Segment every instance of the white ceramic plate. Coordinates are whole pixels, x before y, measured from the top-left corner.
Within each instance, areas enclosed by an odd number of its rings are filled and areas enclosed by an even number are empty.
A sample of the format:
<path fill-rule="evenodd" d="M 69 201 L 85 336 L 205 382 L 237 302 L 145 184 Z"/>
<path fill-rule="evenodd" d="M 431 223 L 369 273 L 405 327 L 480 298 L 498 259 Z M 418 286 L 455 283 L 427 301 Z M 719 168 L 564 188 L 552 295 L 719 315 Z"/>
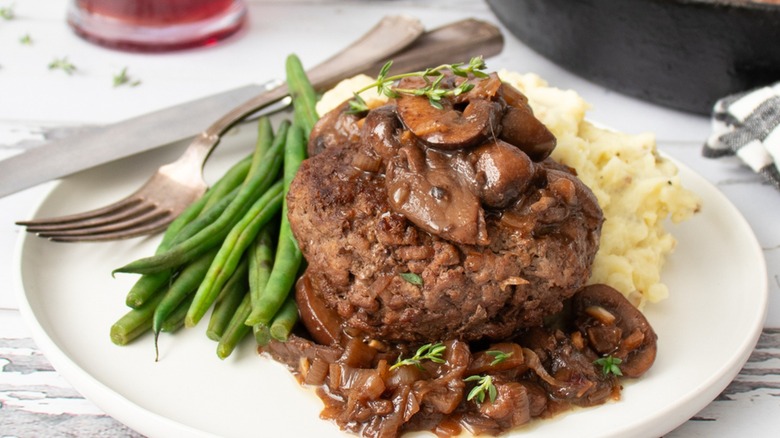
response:
<path fill-rule="evenodd" d="M 22 309 L 37 342 L 60 373 L 82 393 L 109 414 L 150 437 L 215 436 L 344 436 L 335 426 L 317 417 L 322 405 L 312 392 L 302 389 L 282 366 L 256 354 L 250 341 L 223 362 L 215 356 L 215 343 L 206 338 L 204 325 L 160 339 L 161 361 L 155 362 L 151 338 L 147 336 L 126 347 L 117 347 L 109 341 L 109 326 L 125 312 L 124 295 L 136 277 L 128 275 L 110 276 L 111 269 L 153 252 L 158 238 L 94 244 L 59 244 L 28 236 L 21 239 L 15 259 L 19 269 L 15 281 Z M 680 425 L 713 400 L 737 374 L 755 345 L 764 320 L 767 295 L 766 273 L 762 252 L 748 224 L 730 202 L 702 178 L 682 166 L 683 183 L 703 197 L 701 214 L 674 229 L 680 244 L 662 273 L 672 296 L 660 304 L 648 306 L 646 313 L 660 337 L 657 363 L 642 379 L 626 384 L 622 400 L 599 407 L 574 411 L 547 421 L 538 421 L 514 434 L 523 438 L 571 436 L 574 430 L 580 437 L 657 437 Z M 41 217 L 96 207 L 133 191 L 158 164 L 177 156 L 181 147 L 173 147 L 107 165 L 67 179 L 53 189 L 34 215 Z M 224 141 L 209 164 L 209 175 L 217 175 L 250 149 L 252 129 L 247 128 Z"/>

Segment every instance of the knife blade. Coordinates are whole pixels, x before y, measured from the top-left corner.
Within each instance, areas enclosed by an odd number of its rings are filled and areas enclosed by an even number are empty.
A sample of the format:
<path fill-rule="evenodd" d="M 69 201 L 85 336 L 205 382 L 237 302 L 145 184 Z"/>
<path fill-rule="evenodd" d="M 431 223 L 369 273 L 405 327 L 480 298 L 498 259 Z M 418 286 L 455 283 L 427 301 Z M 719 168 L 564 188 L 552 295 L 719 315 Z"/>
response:
<path fill-rule="evenodd" d="M 206 126 L 250 97 L 261 93 L 272 87 L 270 83 L 265 85 L 255 84 L 247 85 L 142 115 L 116 123 L 96 128 L 38 146 L 21 153 L 0 161 L 0 197 L 5 196 L 52 179 L 60 178 L 82 170 L 195 136 Z"/>
<path fill-rule="evenodd" d="M 274 83 L 262 85 L 249 85 L 157 111 L 151 113 L 44 144 L 22 153 L 0 161 L 0 198 L 46 181 L 63 177 L 73 173 L 192 137 L 201 133 L 202 129 L 247 100 L 271 89 Z M 393 69 L 399 71 L 410 71 L 476 56 L 490 57 L 499 53 L 503 48 L 503 34 L 494 24 L 474 19 L 466 19 L 425 32 L 411 44 L 394 55 Z M 379 61 L 366 67 L 362 72 L 374 76 L 382 67 L 385 61 Z M 326 88 L 334 84 L 322 84 Z"/>

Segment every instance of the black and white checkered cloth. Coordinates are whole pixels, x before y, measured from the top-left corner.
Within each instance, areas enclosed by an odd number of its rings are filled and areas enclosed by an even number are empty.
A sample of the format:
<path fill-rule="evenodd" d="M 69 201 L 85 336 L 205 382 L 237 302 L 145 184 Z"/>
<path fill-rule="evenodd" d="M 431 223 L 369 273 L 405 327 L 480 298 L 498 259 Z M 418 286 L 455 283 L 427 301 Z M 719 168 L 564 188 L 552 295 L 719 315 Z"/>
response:
<path fill-rule="evenodd" d="M 703 148 L 703 156 L 712 158 L 735 155 L 754 171 L 762 175 L 780 191 L 780 82 L 773 85 L 725 97 L 715 104 L 712 117 L 713 131 Z"/>

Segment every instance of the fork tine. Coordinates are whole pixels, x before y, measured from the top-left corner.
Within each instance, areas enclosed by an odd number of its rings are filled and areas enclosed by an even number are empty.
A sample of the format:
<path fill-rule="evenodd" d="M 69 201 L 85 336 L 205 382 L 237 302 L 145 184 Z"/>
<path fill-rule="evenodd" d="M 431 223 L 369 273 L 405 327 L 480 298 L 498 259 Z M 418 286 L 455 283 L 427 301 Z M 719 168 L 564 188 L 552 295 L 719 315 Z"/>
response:
<path fill-rule="evenodd" d="M 27 227 L 27 230 L 31 232 L 40 232 L 59 231 L 87 229 L 109 225 L 115 223 L 121 223 L 153 212 L 156 208 L 154 204 L 148 203 L 134 203 L 134 205 L 103 216 L 74 222 L 58 223 L 39 225 L 34 224 Z"/>
<path fill-rule="evenodd" d="M 16 224 L 30 228 L 53 226 L 63 224 L 68 224 L 81 222 L 107 215 L 114 214 L 123 211 L 136 205 L 142 202 L 141 198 L 129 197 L 109 205 L 99 208 L 81 213 L 56 217 L 38 219 L 27 221 L 17 221 Z"/>
<path fill-rule="evenodd" d="M 59 235 L 64 236 L 82 236 L 92 234 L 99 234 L 111 232 L 121 231 L 126 229 L 140 226 L 166 218 L 171 215 L 170 210 L 151 209 L 144 211 L 140 214 L 124 218 L 121 220 L 95 224 L 79 228 L 57 229 L 50 229 L 38 231 L 34 230 L 32 231 L 43 237 L 50 237 Z"/>
<path fill-rule="evenodd" d="M 111 224 L 100 227 L 77 230 L 67 230 L 59 232 L 55 231 L 37 233 L 39 237 L 46 238 L 55 241 L 65 242 L 98 241 L 125 239 L 154 233 L 162 230 L 174 219 L 174 215 L 169 211 L 155 211 L 122 223 Z"/>

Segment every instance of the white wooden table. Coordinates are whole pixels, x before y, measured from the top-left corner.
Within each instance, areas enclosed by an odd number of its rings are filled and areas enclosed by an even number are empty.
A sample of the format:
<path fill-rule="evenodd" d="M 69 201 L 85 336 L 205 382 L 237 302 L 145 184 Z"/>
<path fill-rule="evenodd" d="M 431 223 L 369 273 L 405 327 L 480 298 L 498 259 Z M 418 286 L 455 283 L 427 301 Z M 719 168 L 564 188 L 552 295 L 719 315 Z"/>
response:
<path fill-rule="evenodd" d="M 85 126 L 108 123 L 241 85 L 283 76 L 283 57 L 295 51 L 307 65 L 313 65 L 369 28 L 381 15 L 403 13 L 420 18 L 428 28 L 467 17 L 497 21 L 481 0 L 312 1 L 250 0 L 249 25 L 238 35 L 212 48 L 149 55 L 113 51 L 92 45 L 76 37 L 64 23 L 66 0 L 0 0 L 0 7 L 14 7 L 14 20 L 0 20 L 0 159 Z M 692 168 L 717 186 L 744 214 L 760 241 L 768 264 L 770 306 L 765 330 L 754 353 L 738 377 L 713 403 L 668 436 L 687 437 L 775 436 L 780 427 L 780 262 L 780 194 L 734 160 L 710 160 L 700 157 L 700 146 L 710 131 L 708 118 L 673 111 L 632 99 L 586 81 L 541 58 L 507 33 L 504 53 L 488 61 L 491 66 L 538 73 L 556 87 L 574 89 L 594 105 L 589 117 L 624 132 L 655 131 L 662 150 Z M 61 378 L 38 349 L 20 315 L 9 279 L 17 268 L 11 259 L 21 231 L 13 222 L 27 217 L 53 184 L 49 183 L 0 199 L 0 436 L 37 437 L 95 436 L 130 437 L 139 435 L 100 411 Z M 138 87 L 112 88 L 112 77 L 126 66 L 130 75 L 142 82 Z M 72 76 L 46 68 L 53 59 L 67 57 L 78 69 Z M 33 44 L 20 44 L 22 36 L 29 35 Z"/>

